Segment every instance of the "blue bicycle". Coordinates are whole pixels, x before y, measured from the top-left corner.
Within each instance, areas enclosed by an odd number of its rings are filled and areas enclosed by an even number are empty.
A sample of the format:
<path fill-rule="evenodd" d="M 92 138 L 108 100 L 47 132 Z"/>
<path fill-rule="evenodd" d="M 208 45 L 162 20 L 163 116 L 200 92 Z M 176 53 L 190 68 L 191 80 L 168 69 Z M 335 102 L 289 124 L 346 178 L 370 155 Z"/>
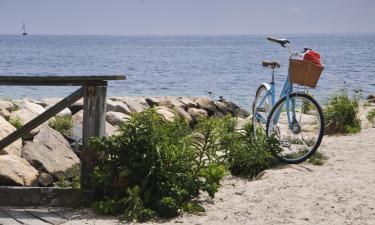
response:
<path fill-rule="evenodd" d="M 297 60 L 294 58 L 301 58 L 301 54 L 294 51 L 289 41 L 285 39 L 278 39 L 269 37 L 268 40 L 279 44 L 283 47 L 287 48 L 290 54 L 289 73 L 278 100 L 275 99 L 275 82 L 274 77 L 275 73 L 275 69 L 280 67 L 280 63 L 276 61 L 262 61 L 263 66 L 272 69 L 272 78 L 270 83 L 262 83 L 257 90 L 255 99 L 253 105 L 253 117 L 254 133 L 260 128 L 265 132 L 267 136 L 277 138 L 279 145 L 279 150 L 274 152 L 275 156 L 285 163 L 300 163 L 308 159 L 318 148 L 322 140 L 324 132 L 324 120 L 322 110 L 320 106 L 314 98 L 307 94 L 307 87 L 315 87 L 318 79 L 323 68 L 302 60 Z"/>

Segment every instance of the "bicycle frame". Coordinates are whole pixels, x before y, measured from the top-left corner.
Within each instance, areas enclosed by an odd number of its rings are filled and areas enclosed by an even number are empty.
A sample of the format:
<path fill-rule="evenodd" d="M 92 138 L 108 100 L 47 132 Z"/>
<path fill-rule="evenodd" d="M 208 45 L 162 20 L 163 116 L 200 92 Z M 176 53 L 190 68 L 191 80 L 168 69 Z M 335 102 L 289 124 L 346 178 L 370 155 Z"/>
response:
<path fill-rule="evenodd" d="M 292 114 L 293 112 L 292 119 L 291 121 L 290 109 L 289 111 L 290 105 L 289 99 L 290 93 L 294 92 L 293 91 L 293 86 L 291 82 L 289 80 L 289 73 L 285 82 L 282 90 L 280 94 L 279 98 L 286 97 L 286 110 L 288 121 L 289 128 L 292 128 L 293 122 L 296 118 L 295 106 L 295 102 L 293 99 L 291 102 L 292 104 L 291 109 Z M 259 105 L 262 105 L 266 99 L 270 97 L 271 95 L 271 107 L 274 107 L 275 103 L 275 88 L 274 75 L 274 71 L 273 69 L 272 75 L 272 79 L 270 83 L 263 83 L 263 85 L 267 88 L 267 92 L 265 96 L 260 101 Z M 299 56 L 298 52 L 293 51 L 292 47 L 288 42 L 285 46 L 288 50 L 290 54 L 290 58 L 291 58 L 295 56 Z M 255 115 L 256 119 L 263 122 L 264 123 L 266 123 L 269 118 L 264 119 L 261 115 L 257 114 Z M 281 109 L 276 115 L 273 123 L 277 123 L 281 113 Z"/>

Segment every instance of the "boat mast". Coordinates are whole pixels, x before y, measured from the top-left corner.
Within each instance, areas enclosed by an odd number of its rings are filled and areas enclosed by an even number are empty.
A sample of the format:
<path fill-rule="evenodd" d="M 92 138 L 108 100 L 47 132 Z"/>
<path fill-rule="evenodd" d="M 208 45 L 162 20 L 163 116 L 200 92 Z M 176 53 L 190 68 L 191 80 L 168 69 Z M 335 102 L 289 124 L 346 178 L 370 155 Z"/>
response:
<path fill-rule="evenodd" d="M 23 23 L 22 30 L 22 34 L 25 35 L 27 35 L 24 21 Z"/>

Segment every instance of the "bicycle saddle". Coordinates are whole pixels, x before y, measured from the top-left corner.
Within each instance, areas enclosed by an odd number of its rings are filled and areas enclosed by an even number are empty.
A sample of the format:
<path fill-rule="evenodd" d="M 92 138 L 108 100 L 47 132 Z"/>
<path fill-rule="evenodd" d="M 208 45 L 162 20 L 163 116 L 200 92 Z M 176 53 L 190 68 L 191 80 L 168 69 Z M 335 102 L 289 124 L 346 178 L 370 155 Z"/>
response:
<path fill-rule="evenodd" d="M 266 60 L 262 61 L 263 68 L 264 67 L 268 67 L 274 69 L 274 68 L 278 68 L 282 65 L 278 62 L 276 61 L 267 61 Z"/>

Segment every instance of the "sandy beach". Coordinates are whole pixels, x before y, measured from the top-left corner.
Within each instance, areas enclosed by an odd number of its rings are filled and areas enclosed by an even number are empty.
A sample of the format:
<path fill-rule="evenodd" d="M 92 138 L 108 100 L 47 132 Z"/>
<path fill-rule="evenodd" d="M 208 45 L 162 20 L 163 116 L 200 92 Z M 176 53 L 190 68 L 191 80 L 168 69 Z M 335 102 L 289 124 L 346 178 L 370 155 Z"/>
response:
<path fill-rule="evenodd" d="M 202 196 L 201 200 L 206 209 L 206 213 L 198 216 L 185 214 L 171 220 L 150 222 L 142 224 L 194 224 L 198 225 L 209 224 L 328 224 L 357 224 L 366 225 L 375 224 L 375 128 L 363 130 L 360 134 L 344 136 L 325 136 L 319 150 L 323 152 L 329 157 L 323 166 L 316 166 L 306 163 L 298 165 L 284 165 L 266 171 L 259 176 L 258 180 L 252 181 L 231 176 L 227 176 L 222 182 L 222 186 L 214 199 Z M 90 212 L 80 218 L 63 224 L 119 224 L 115 218 L 105 218 L 99 219 Z"/>

